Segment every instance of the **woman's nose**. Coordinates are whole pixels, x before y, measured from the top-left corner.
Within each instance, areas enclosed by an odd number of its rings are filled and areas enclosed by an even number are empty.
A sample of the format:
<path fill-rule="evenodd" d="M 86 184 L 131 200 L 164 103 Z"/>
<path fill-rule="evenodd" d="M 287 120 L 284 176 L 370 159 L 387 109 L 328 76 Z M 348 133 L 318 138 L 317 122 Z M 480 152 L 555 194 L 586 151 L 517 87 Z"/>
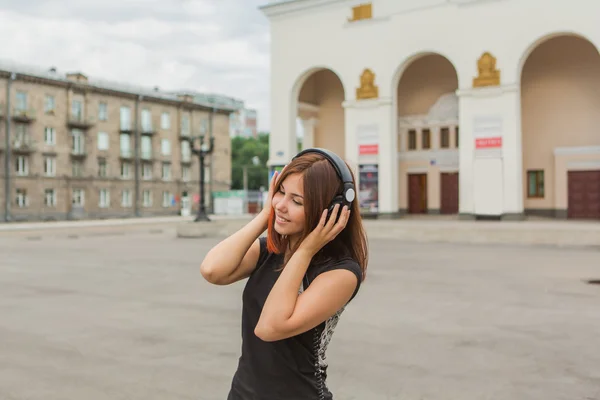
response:
<path fill-rule="evenodd" d="M 275 208 L 279 211 L 281 211 L 285 210 L 285 200 L 286 199 L 282 198 L 274 204 Z"/>

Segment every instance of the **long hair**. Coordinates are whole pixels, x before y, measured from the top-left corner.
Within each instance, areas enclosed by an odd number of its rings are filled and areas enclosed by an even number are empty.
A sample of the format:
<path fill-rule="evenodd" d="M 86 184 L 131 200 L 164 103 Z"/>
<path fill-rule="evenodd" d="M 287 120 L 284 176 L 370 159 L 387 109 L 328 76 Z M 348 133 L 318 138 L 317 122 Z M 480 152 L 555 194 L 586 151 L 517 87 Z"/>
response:
<path fill-rule="evenodd" d="M 323 155 L 316 153 L 306 153 L 290 162 L 278 178 L 273 192 L 278 193 L 281 184 L 289 175 L 300 174 L 303 178 L 303 189 L 305 220 L 304 227 L 299 240 L 295 243 L 294 248 L 290 248 L 289 256 L 295 252 L 303 241 L 317 226 L 324 210 L 328 207 L 335 196 L 342 193 L 343 185 L 334 168 Z M 362 270 L 363 281 L 365 279 L 368 261 L 368 240 L 363 226 L 357 198 L 350 205 L 351 212 L 349 219 L 343 231 L 338 234 L 336 238 L 324 246 L 313 258 L 314 262 L 319 263 L 345 256 L 349 256 L 359 264 Z M 271 208 L 268 223 L 267 248 L 269 252 L 277 254 L 285 253 L 289 243 L 288 239 L 277 233 L 274 228 L 275 214 L 274 208 Z M 355 187 L 356 183 L 355 177 L 350 169 Z M 289 259 L 288 256 L 284 261 L 284 267 Z"/>

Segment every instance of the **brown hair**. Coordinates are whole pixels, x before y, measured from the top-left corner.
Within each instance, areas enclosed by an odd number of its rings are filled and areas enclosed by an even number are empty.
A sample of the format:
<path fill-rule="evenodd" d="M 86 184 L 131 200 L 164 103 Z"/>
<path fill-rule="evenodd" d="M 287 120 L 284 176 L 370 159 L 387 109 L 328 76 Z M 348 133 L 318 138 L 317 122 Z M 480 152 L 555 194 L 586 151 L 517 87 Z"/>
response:
<path fill-rule="evenodd" d="M 329 205 L 332 199 L 343 191 L 343 185 L 334 168 L 323 155 L 316 153 L 306 153 L 290 162 L 278 178 L 273 192 L 278 193 L 281 183 L 291 174 L 301 174 L 303 178 L 305 225 L 300 238 L 291 250 L 290 254 L 294 253 L 305 238 L 315 229 L 324 211 Z M 348 256 L 357 262 L 362 270 L 363 280 L 365 279 L 368 260 L 368 245 L 366 233 L 363 226 L 357 198 L 350 205 L 351 211 L 346 227 L 339 233 L 335 239 L 324 246 L 315 256 L 312 260 L 318 263 L 344 256 Z M 271 208 L 268 223 L 267 248 L 270 253 L 283 254 L 289 244 L 287 239 L 274 230 L 275 211 Z M 356 187 L 355 175 L 350 171 Z M 284 265 L 288 262 L 287 258 Z"/>

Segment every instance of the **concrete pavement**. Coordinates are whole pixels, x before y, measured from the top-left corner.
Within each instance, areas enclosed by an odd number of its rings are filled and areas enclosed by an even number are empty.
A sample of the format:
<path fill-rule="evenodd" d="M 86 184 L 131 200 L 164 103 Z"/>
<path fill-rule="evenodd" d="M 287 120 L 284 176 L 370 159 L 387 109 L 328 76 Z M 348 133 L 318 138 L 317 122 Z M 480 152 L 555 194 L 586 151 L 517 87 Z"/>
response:
<path fill-rule="evenodd" d="M 393 239 L 408 242 L 507 244 L 588 247 L 600 248 L 600 221 L 590 221 L 528 220 L 524 221 L 462 221 L 445 217 L 409 217 L 396 220 L 375 220 L 365 219 L 364 223 L 370 239 Z M 139 232 L 167 232 L 179 237 L 224 237 L 233 233 L 251 219 L 253 215 L 241 216 L 211 216 L 212 223 L 192 223 L 194 217 L 178 217 L 77 221 L 9 224 L 0 224 L 0 237 L 13 236 L 23 236 L 33 238 L 42 238 L 50 235 L 69 236 L 93 236 Z"/>
<path fill-rule="evenodd" d="M 587 279 L 600 278 L 600 257 L 597 251 L 520 246 L 411 243 L 382 239 L 371 240 L 368 279 L 343 315 L 328 350 L 329 370 L 328 384 L 337 400 L 600 400 L 600 317 L 600 286 L 586 284 Z M 240 351 L 240 315 L 242 283 L 219 288 L 203 281 L 198 270 L 201 258 L 218 239 L 177 240 L 171 232 L 138 230 L 123 236 L 48 236 L 35 242 L 18 236 L 4 236 L 0 244 L 0 400 L 223 400 L 227 393 Z"/>

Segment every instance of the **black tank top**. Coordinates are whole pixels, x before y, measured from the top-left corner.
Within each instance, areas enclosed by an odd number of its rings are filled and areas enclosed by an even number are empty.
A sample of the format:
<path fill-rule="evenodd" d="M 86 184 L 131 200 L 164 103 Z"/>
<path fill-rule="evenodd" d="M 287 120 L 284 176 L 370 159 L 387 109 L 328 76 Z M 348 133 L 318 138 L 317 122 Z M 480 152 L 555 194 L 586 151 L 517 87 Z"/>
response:
<path fill-rule="evenodd" d="M 334 398 L 326 385 L 327 369 L 326 350 L 338 321 L 345 307 L 340 310 L 333 316 L 315 328 L 293 337 L 273 342 L 264 342 L 253 333 L 265 302 L 280 273 L 277 269 L 282 265 L 283 255 L 269 254 L 266 247 L 266 238 L 262 237 L 260 241 L 260 253 L 256 268 L 248 279 L 243 293 L 242 322 L 242 347 L 237 370 L 233 378 L 228 400 L 329 400 Z M 344 258 L 320 266 L 314 265 L 309 266 L 299 293 L 307 287 L 321 273 L 335 269 L 348 269 L 357 276 L 357 286 L 352 297 L 353 299 L 359 290 L 362 274 L 359 264 L 350 258 Z"/>

